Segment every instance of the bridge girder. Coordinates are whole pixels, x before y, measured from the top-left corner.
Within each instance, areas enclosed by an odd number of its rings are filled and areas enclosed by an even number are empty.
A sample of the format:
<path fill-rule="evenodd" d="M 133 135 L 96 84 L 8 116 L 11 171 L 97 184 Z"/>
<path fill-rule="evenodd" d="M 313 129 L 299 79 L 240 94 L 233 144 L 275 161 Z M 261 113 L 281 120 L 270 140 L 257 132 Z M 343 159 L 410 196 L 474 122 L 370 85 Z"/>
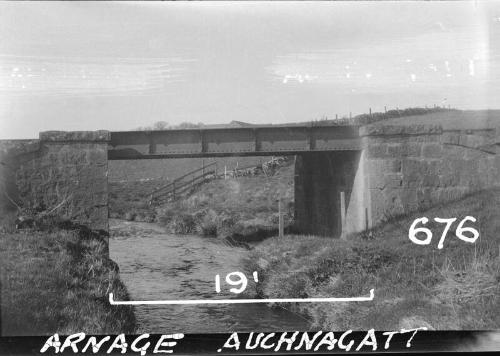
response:
<path fill-rule="evenodd" d="M 111 138 L 108 151 L 108 159 L 113 160 L 171 158 L 198 157 L 246 156 L 292 155 L 307 152 L 361 150 L 361 141 L 359 135 L 359 126 L 347 126 L 319 125 L 301 126 L 297 125 L 281 126 L 260 126 L 229 128 L 184 129 L 149 131 L 133 131 L 111 132 Z"/>

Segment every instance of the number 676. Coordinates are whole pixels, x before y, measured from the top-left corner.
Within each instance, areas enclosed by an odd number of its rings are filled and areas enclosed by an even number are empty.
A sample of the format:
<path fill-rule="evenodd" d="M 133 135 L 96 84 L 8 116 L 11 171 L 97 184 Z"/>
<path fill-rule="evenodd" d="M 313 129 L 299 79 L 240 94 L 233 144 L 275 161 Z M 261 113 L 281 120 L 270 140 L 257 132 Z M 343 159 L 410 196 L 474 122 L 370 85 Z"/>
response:
<path fill-rule="evenodd" d="M 428 228 L 415 226 L 421 222 L 424 226 L 430 220 L 426 216 L 415 220 L 410 227 L 409 232 L 409 239 L 414 243 L 420 245 L 429 245 L 432 239 L 432 232 Z M 479 236 L 479 232 L 475 229 L 471 227 L 463 227 L 464 223 L 467 221 L 477 222 L 475 218 L 471 216 L 466 216 L 459 224 L 456 230 L 455 235 L 464 242 L 474 243 Z M 447 234 L 451 226 L 458 218 L 450 218 L 446 219 L 437 217 L 433 220 L 439 223 L 446 224 L 439 242 L 437 248 L 442 249 Z M 426 239 L 420 239 L 415 236 L 419 233 L 422 233 L 426 235 Z M 472 234 L 472 237 L 465 236 L 463 232 L 468 232 Z"/>

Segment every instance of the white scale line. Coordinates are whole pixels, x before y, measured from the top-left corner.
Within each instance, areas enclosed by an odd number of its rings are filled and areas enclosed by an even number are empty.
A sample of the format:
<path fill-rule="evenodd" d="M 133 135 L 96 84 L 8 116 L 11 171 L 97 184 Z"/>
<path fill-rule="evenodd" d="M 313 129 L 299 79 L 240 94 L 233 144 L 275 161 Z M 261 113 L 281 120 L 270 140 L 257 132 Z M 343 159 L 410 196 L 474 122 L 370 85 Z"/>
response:
<path fill-rule="evenodd" d="M 370 289 L 370 297 L 352 297 L 336 298 L 332 297 L 328 298 L 289 298 L 279 299 L 281 298 L 273 299 L 224 299 L 216 300 L 218 299 L 204 300 L 179 300 L 135 301 L 114 301 L 113 297 L 113 293 L 109 293 L 109 301 L 111 305 L 187 305 L 210 304 L 241 304 L 264 303 L 290 303 L 297 302 L 301 303 L 308 302 L 342 302 L 365 301 L 372 301 L 374 298 L 374 289 Z"/>

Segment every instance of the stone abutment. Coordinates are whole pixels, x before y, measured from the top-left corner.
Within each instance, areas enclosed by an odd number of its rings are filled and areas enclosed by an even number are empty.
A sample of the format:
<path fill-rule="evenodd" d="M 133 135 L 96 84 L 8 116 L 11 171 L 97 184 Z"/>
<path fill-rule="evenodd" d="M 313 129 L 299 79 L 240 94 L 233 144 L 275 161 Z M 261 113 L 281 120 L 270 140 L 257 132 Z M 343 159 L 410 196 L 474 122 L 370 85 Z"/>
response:
<path fill-rule="evenodd" d="M 39 140 L 23 141 L 4 141 L 0 143 L 1 150 L 3 193 L 3 205 L 11 208 L 16 205 L 40 211 L 49 211 L 53 209 L 61 217 L 89 227 L 94 230 L 108 230 L 108 218 L 107 149 L 110 133 L 106 131 L 80 132 L 70 132 L 50 131 L 40 133 Z"/>

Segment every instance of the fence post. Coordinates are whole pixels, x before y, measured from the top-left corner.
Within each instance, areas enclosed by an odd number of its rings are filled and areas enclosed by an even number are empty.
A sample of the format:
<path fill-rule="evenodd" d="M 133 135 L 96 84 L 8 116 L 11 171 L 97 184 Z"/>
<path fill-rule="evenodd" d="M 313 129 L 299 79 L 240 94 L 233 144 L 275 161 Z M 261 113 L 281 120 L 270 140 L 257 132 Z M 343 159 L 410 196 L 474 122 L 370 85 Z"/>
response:
<path fill-rule="evenodd" d="M 174 179 L 173 186 L 173 198 L 175 201 L 176 197 L 176 190 L 175 183 L 176 183 Z"/>
<path fill-rule="evenodd" d="M 202 174 L 204 177 L 205 170 L 204 159 L 202 159 Z"/>
<path fill-rule="evenodd" d="M 384 108 L 384 112 L 387 113 L 387 109 L 385 105 Z"/>
<path fill-rule="evenodd" d="M 345 239 L 346 220 L 345 211 L 345 193 L 346 192 L 342 191 L 340 193 L 340 200 L 341 220 L 341 239 Z"/>
<path fill-rule="evenodd" d="M 279 236 L 280 238 L 284 236 L 284 222 L 282 209 L 282 205 L 281 196 L 278 201 L 279 219 Z"/>
<path fill-rule="evenodd" d="M 224 169 L 224 178 L 226 181 L 227 177 L 227 167 L 225 164 Z"/>

